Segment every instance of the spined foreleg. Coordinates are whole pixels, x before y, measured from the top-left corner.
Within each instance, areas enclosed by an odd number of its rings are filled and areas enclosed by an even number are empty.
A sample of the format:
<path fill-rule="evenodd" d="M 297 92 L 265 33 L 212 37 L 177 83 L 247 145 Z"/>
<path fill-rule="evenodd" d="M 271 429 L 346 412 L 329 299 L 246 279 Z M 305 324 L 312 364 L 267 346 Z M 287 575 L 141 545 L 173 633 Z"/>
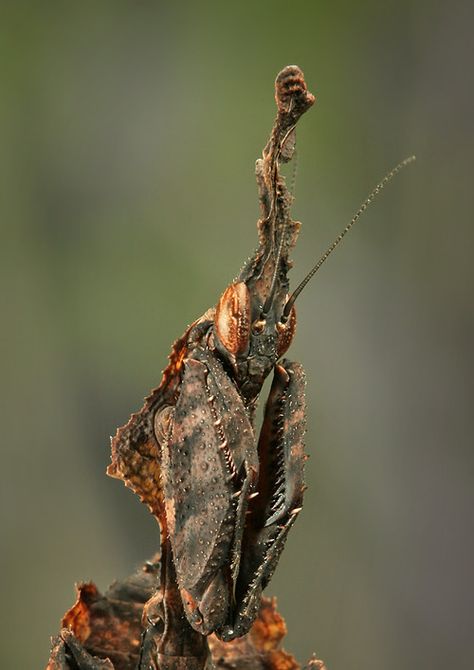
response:
<path fill-rule="evenodd" d="M 266 406 L 258 447 L 260 469 L 257 488 L 258 495 L 252 498 L 249 507 L 242 546 L 242 555 L 236 593 L 236 610 L 233 626 L 224 628 L 219 631 L 222 638 L 228 640 L 246 633 L 254 620 L 260 601 L 262 591 L 272 576 L 289 531 L 302 507 L 304 484 L 304 436 L 306 428 L 305 375 L 301 365 L 284 360 L 275 366 L 274 379 Z"/>

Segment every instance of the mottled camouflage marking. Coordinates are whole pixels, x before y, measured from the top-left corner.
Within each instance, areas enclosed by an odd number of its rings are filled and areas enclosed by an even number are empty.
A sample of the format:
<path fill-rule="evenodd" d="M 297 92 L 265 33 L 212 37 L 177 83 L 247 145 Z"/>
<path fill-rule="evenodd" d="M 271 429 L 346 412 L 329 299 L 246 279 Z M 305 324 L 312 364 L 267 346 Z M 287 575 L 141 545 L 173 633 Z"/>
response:
<path fill-rule="evenodd" d="M 230 473 L 220 446 L 222 438 L 217 429 L 206 391 L 207 369 L 201 362 L 190 359 L 186 361 L 180 396 L 175 409 L 171 436 L 163 455 L 164 490 L 169 532 L 179 586 L 189 592 L 194 600 L 200 600 L 216 573 L 225 569 L 235 522 L 235 502 L 229 495 L 228 481 Z M 191 624 L 207 630 L 208 624 L 196 611 Z M 225 609 L 219 616 L 225 616 L 228 604 L 221 595 L 220 607 Z"/>
<path fill-rule="evenodd" d="M 217 310 L 211 309 L 187 329 L 174 346 L 160 385 L 146 400 L 144 405 L 112 439 L 112 461 L 107 473 L 122 480 L 139 495 L 160 522 L 163 560 L 158 590 L 162 595 L 163 627 L 149 619 L 139 668 L 149 667 L 155 647 L 160 668 L 205 667 L 207 661 L 205 636 L 214 631 L 227 641 L 247 632 L 256 616 L 263 589 L 273 573 L 287 536 L 301 506 L 303 493 L 304 382 L 304 374 L 300 365 L 278 361 L 291 344 L 297 322 L 294 309 L 283 315 L 289 291 L 290 253 L 297 239 L 300 223 L 290 218 L 291 197 L 278 166 L 292 157 L 295 144 L 295 125 L 303 113 L 314 103 L 314 97 L 307 90 L 302 71 L 291 65 L 278 74 L 275 86 L 277 113 L 271 136 L 255 167 L 261 208 L 258 249 L 220 299 Z M 253 421 L 256 403 L 266 377 L 273 370 L 275 375 L 258 444 Z"/>

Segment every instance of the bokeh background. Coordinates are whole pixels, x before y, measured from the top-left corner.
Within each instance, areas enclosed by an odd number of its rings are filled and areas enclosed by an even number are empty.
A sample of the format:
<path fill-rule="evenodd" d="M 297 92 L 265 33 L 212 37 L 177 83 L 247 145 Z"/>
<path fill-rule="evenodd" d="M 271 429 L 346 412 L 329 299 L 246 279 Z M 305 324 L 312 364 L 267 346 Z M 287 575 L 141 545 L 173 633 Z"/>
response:
<path fill-rule="evenodd" d="M 306 502 L 268 591 L 277 595 L 289 628 L 286 646 L 303 661 L 315 649 L 331 670 L 468 669 L 474 667 L 473 635 L 473 255 L 472 2 L 363 1 L 359 2 L 155 2 L 3 2 L 0 11 L 0 204 L 2 288 L 1 457 L 1 669 L 42 669 L 61 616 L 74 600 L 73 582 L 93 578 L 101 588 L 128 573 L 157 548 L 158 531 L 148 512 L 121 483 L 105 477 L 110 437 L 159 380 L 172 341 L 219 296 L 255 247 L 258 210 L 253 170 L 274 119 L 273 79 L 282 66 L 300 64 L 318 103 L 299 124 L 295 214 L 304 224 L 294 258 L 293 282 L 299 281 L 382 175 L 403 157 L 416 152 L 418 161 L 393 182 L 300 298 L 298 333 L 290 354 L 307 368 L 309 429 Z"/>

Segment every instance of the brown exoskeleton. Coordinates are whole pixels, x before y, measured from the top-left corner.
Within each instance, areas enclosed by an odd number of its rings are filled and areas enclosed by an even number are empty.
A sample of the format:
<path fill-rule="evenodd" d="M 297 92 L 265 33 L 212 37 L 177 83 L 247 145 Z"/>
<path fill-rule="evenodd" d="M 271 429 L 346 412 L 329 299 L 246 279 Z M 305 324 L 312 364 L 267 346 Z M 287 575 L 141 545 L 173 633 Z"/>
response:
<path fill-rule="evenodd" d="M 296 323 L 294 303 L 298 294 L 388 179 L 411 159 L 397 166 L 372 193 L 357 214 L 294 293 L 289 295 L 289 254 L 296 241 L 301 224 L 290 217 L 291 196 L 278 168 L 292 157 L 295 143 L 295 127 L 300 117 L 313 105 L 315 98 L 308 90 L 300 68 L 288 65 L 276 78 L 277 115 L 269 141 L 255 167 L 262 215 L 258 223 L 259 246 L 234 282 L 226 288 L 217 305 L 192 324 L 174 345 L 160 385 L 112 439 L 112 461 L 107 474 L 122 479 L 147 504 L 161 526 L 161 580 L 156 594 L 145 609 L 147 630 L 142 643 L 141 668 L 204 668 L 208 662 L 206 637 L 213 632 L 226 641 L 247 633 L 255 617 L 263 590 L 271 578 L 288 533 L 302 506 L 304 486 L 305 376 L 301 365 L 282 358 L 292 342 Z M 272 371 L 273 380 L 259 437 L 254 424 L 255 407 L 265 379 Z"/>

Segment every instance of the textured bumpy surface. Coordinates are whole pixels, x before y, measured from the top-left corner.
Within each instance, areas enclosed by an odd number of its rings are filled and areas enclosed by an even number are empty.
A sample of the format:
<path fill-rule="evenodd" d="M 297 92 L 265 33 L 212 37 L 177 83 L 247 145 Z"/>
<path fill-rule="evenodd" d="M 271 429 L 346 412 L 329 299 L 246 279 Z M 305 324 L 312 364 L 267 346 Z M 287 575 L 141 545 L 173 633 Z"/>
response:
<path fill-rule="evenodd" d="M 273 575 L 289 531 L 301 510 L 304 490 L 305 376 L 301 365 L 282 358 L 292 342 L 297 318 L 289 298 L 290 253 L 297 239 L 300 223 L 291 219 L 290 208 L 293 199 L 280 172 L 280 164 L 289 160 L 294 152 L 296 123 L 316 100 L 308 91 L 301 69 L 290 65 L 278 74 L 275 84 L 277 114 L 270 137 L 255 168 L 261 208 L 258 248 L 233 283 L 224 290 L 216 307 L 208 310 L 175 343 L 159 387 L 152 391 L 142 408 L 118 431 L 112 441 L 112 460 L 107 474 L 123 480 L 149 508 L 161 527 L 161 560 L 146 607 L 142 630 L 133 628 L 129 616 L 117 616 L 118 605 L 100 597 L 93 585 L 82 585 L 76 610 L 71 610 L 63 622 L 74 629 L 78 642 L 90 641 L 86 653 L 110 658 L 117 668 L 125 668 L 137 648 L 139 670 L 157 666 L 162 670 L 208 670 L 210 657 L 207 639 L 214 633 L 225 643 L 248 634 L 261 609 L 262 592 Z M 265 379 L 272 373 L 274 378 L 259 436 L 256 431 L 254 413 Z M 88 631 L 87 625 L 92 609 L 85 605 L 93 604 L 95 626 Z M 70 638 L 69 653 L 79 654 Z M 123 648 L 122 639 L 128 639 L 128 648 Z M 108 638 L 97 633 L 108 630 Z"/>
<path fill-rule="evenodd" d="M 280 163 L 290 160 L 294 150 L 296 123 L 316 100 L 308 91 L 301 69 L 290 65 L 280 72 L 275 83 L 276 117 L 270 137 L 255 168 L 262 214 L 258 223 L 259 245 L 234 282 L 225 289 L 217 305 L 192 324 L 174 346 L 160 386 L 151 393 L 142 409 L 118 430 L 112 442 L 112 461 L 107 473 L 123 480 L 146 503 L 160 524 L 163 556 L 167 556 L 161 576 L 165 617 L 177 628 L 175 636 L 194 636 L 186 627 L 185 617 L 195 632 L 205 636 L 215 632 L 226 641 L 246 634 L 258 612 L 261 594 L 272 575 L 290 529 L 302 505 L 305 419 L 304 374 L 301 365 L 279 360 L 291 344 L 297 322 L 294 309 L 284 313 L 289 291 L 290 253 L 297 239 L 300 223 L 290 217 L 292 197 L 279 170 Z M 275 375 L 260 436 L 255 433 L 254 412 L 264 380 L 272 371 Z M 170 623 L 161 639 L 164 646 L 172 647 Z M 170 584 L 170 569 L 176 577 L 176 585 Z"/>

